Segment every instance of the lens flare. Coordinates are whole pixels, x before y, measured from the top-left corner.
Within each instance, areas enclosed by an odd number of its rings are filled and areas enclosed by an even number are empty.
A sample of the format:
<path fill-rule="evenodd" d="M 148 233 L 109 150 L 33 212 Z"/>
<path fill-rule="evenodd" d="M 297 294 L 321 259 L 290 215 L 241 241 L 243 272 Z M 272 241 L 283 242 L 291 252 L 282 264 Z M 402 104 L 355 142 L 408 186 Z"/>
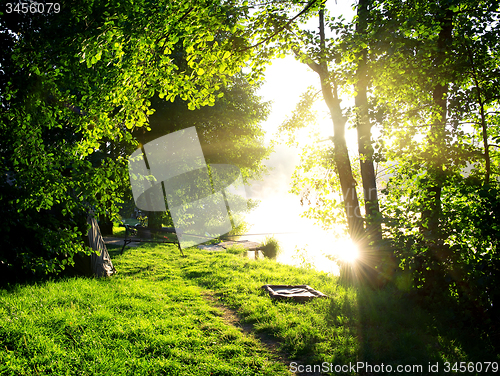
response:
<path fill-rule="evenodd" d="M 337 242 L 335 246 L 335 253 L 337 257 L 340 261 L 346 262 L 350 262 L 350 263 L 354 262 L 358 259 L 359 255 L 359 250 L 357 246 L 349 239 L 345 239 Z"/>

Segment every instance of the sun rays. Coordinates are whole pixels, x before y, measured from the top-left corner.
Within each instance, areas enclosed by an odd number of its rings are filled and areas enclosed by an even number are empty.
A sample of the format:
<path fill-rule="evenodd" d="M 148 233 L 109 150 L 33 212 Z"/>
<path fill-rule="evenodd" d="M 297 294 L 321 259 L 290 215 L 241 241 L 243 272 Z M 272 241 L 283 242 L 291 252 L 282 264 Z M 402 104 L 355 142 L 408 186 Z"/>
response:
<path fill-rule="evenodd" d="M 349 239 L 343 239 L 338 241 L 334 244 L 335 248 L 334 250 L 334 254 L 339 261 L 344 262 L 353 263 L 358 260 L 360 254 L 358 246 Z"/>

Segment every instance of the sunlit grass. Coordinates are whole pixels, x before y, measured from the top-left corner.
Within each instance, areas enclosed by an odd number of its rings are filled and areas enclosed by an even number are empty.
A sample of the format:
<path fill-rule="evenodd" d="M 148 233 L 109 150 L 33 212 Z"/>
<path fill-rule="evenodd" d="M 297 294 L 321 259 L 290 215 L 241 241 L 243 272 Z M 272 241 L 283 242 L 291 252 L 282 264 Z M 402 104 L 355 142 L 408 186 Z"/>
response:
<path fill-rule="evenodd" d="M 234 327 L 224 323 L 220 311 L 203 299 L 200 288 L 180 276 L 179 269 L 170 267 L 165 259 L 157 260 L 164 249 L 157 251 L 149 249 L 146 257 L 140 257 L 140 253 L 113 260 L 120 271 L 116 276 L 106 280 L 80 278 L 63 280 L 30 286 L 18 287 L 11 291 L 2 291 L 0 298 L 0 374 L 17 375 L 143 375 L 147 374 L 186 375 L 250 375 L 259 374 L 272 375 L 287 374 L 283 365 L 272 361 L 273 356 L 253 338 L 244 335 Z"/>
<path fill-rule="evenodd" d="M 246 249 L 243 245 L 237 243 L 230 246 L 226 249 L 226 252 L 232 254 L 239 255 L 243 256 L 247 254 L 247 250 Z"/>
<path fill-rule="evenodd" d="M 126 231 L 125 227 L 121 226 L 114 225 L 113 228 L 113 236 L 116 237 L 125 237 L 125 233 Z"/>
<path fill-rule="evenodd" d="M 255 333 L 264 333 L 277 341 L 277 349 L 287 354 L 288 358 L 306 364 L 364 362 L 375 364 L 426 364 L 438 361 L 498 361 L 498 356 L 492 352 L 487 342 L 474 339 L 473 328 L 459 327 L 454 332 L 450 314 L 446 323 L 441 323 L 396 288 L 391 286 L 379 291 L 339 283 L 339 279 L 329 274 L 283 265 L 267 259 L 256 261 L 224 252 L 209 252 L 196 249 L 185 250 L 186 258 L 181 257 L 173 245 L 154 246 L 146 245 L 127 249 L 123 255 L 112 256 L 118 274 L 107 280 L 81 278 L 60 280 L 36 285 L 18 286 L 9 290 L 0 290 L 0 374 L 13 375 L 143 375 L 147 374 L 184 375 L 284 375 L 288 372 L 275 356 L 253 337 L 242 333 L 237 327 L 225 323 L 217 304 L 222 304 L 236 312 L 244 323 L 251 324 Z M 306 284 L 330 296 L 304 304 L 289 302 L 274 302 L 260 287 L 265 284 Z M 471 337 L 466 342 L 462 337 L 468 333 Z M 205 296 L 215 296 L 216 304 Z"/>

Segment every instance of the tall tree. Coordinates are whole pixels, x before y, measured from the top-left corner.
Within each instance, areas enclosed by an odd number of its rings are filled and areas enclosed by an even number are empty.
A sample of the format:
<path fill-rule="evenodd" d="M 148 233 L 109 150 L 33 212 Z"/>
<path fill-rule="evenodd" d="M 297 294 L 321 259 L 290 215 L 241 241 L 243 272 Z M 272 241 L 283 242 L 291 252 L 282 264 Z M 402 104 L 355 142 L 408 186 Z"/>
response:
<path fill-rule="evenodd" d="M 492 122 L 498 103 L 498 2 L 385 1 L 377 3 L 371 14 L 373 19 L 372 62 L 374 90 L 380 101 L 379 109 L 383 110 L 382 121 L 388 145 L 386 156 L 395 164 L 394 175 L 389 181 L 382 207 L 387 221 L 384 229 L 394 244 L 403 267 L 413 277 L 412 284 L 418 291 L 431 296 L 447 295 L 450 290 L 462 302 L 472 302 L 490 310 L 492 301 L 481 292 L 481 284 L 487 285 L 492 296 L 499 296 L 493 284 L 499 277 L 494 225 L 487 226 L 483 214 L 495 218 L 498 214 L 498 190 L 491 178 L 491 159 L 489 155 L 491 138 L 497 131 Z M 471 177 L 463 177 L 464 166 L 471 170 Z M 476 140 L 480 141 L 483 147 L 477 147 Z M 482 274 L 481 270 L 488 270 L 487 276 Z"/>
<path fill-rule="evenodd" d="M 449 86 L 452 79 L 447 72 L 447 65 L 450 54 L 449 47 L 453 42 L 452 38 L 453 24 L 453 13 L 451 9 L 440 6 L 436 11 L 436 25 L 439 30 L 436 46 L 437 50 L 431 58 L 433 60 L 435 68 L 432 92 L 432 118 L 427 142 L 428 148 L 426 151 L 429 165 L 428 170 L 430 174 L 432 182 L 427 188 L 426 203 L 422 215 L 422 228 L 426 239 L 432 242 L 434 242 L 440 238 L 439 231 L 439 225 L 441 214 L 441 193 L 442 185 L 445 179 L 443 172 L 447 161 L 442 156 L 442 150 L 448 148 L 447 141 L 447 117 Z"/>
<path fill-rule="evenodd" d="M 7 245 L 0 254 L 3 267 L 41 274 L 59 272 L 70 262 L 74 253 L 83 249 L 81 235 L 86 229 L 79 219 L 91 208 L 100 213 L 110 208 L 114 211 L 119 200 L 119 177 L 126 167 L 125 158 L 107 159 L 99 166 L 92 166 L 91 155 L 104 148 L 104 140 L 131 142 L 129 128 L 147 126 L 148 116 L 152 113 L 150 98 L 157 94 L 166 100 L 183 99 L 192 109 L 215 103 L 216 87 L 227 83 L 228 78 L 240 70 L 250 54 L 242 49 L 248 43 L 242 35 L 240 21 L 247 9 L 234 3 L 215 1 L 177 2 L 140 0 L 132 4 L 115 1 L 69 1 L 61 5 L 59 12 L 21 16 L 16 13 L 2 13 L 0 23 L 7 26 L 8 32 L 2 34 L 2 44 L 9 48 L 6 52 L 9 56 L 2 61 L 0 132 L 1 143 L 0 150 L 0 212 L 10 230 Z M 177 43 L 183 45 L 183 66 L 174 64 Z"/>
<path fill-rule="evenodd" d="M 356 55 L 357 65 L 354 84 L 355 88 L 356 124 L 358 139 L 358 148 L 360 159 L 360 168 L 362 179 L 365 206 L 366 226 L 366 238 L 368 243 L 372 241 L 378 242 L 382 239 L 381 222 L 381 218 L 378 200 L 378 194 L 373 156 L 374 152 L 372 144 L 372 136 L 371 131 L 372 125 L 369 114 L 370 109 L 367 92 L 369 84 L 368 67 L 368 30 L 369 8 L 370 0 L 359 0 L 357 7 L 356 38 L 359 51 Z"/>
<path fill-rule="evenodd" d="M 332 119 L 334 134 L 333 138 L 334 148 L 334 159 L 341 186 L 345 207 L 345 211 L 351 238 L 356 241 L 362 240 L 364 236 L 363 232 L 364 228 L 363 220 L 360 214 L 358 196 L 352 169 L 345 137 L 345 131 L 347 119 L 344 115 L 340 103 L 341 101 L 338 95 L 338 84 L 333 73 L 328 70 L 328 53 L 326 49 L 325 30 L 324 9 L 320 9 L 318 13 L 319 19 L 319 48 L 316 62 L 311 56 L 302 54 L 299 50 L 295 51 L 302 61 L 318 74 L 321 85 L 321 89 L 325 103 L 327 104 Z"/>
<path fill-rule="evenodd" d="M 362 239 L 364 234 L 364 226 L 363 219 L 360 214 L 356 183 L 353 177 L 352 167 L 345 138 L 345 130 L 347 119 L 343 112 L 340 102 L 338 91 L 343 82 L 338 73 L 331 69 L 331 62 L 335 53 L 331 40 L 327 40 L 325 33 L 326 24 L 325 19 L 325 2 L 319 1 L 311 1 L 306 4 L 294 1 L 286 3 L 272 2 L 263 7 L 257 3 L 253 6 L 259 10 L 249 19 L 254 40 L 254 48 L 258 47 L 254 65 L 265 64 L 272 56 L 293 52 L 300 61 L 306 64 L 318 74 L 323 98 L 329 110 L 332 119 L 334 134 L 333 141 L 335 151 L 333 157 L 340 182 L 348 228 L 352 238 L 358 241 Z M 300 28 L 299 24 L 312 17 L 318 17 L 319 31 L 311 32 Z"/>
<path fill-rule="evenodd" d="M 293 51 L 296 57 L 318 74 L 323 99 L 328 108 L 333 125 L 333 149 L 327 155 L 334 160 L 333 166 L 338 179 L 348 230 L 352 239 L 359 244 L 363 254 L 361 258 L 367 267 L 366 272 L 375 270 L 379 262 L 378 251 L 369 245 L 381 239 L 381 219 L 378 204 L 369 113 L 368 94 L 369 79 L 367 69 L 368 51 L 367 47 L 368 1 L 361 1 L 358 5 L 358 20 L 347 25 L 342 19 L 336 20 L 328 15 L 325 1 L 307 3 L 296 17 L 286 16 L 294 7 L 288 4 L 273 3 L 274 11 L 278 14 L 272 27 L 261 27 L 260 33 L 267 33 L 268 38 L 261 37 L 260 43 L 270 42 L 270 46 L 284 52 Z M 361 177 L 364 195 L 365 217 L 362 216 L 354 172 L 345 137 L 345 131 L 349 112 L 342 108 L 339 92 L 346 89 L 350 83 L 354 86 L 356 105 L 356 115 L 355 122 L 358 132 L 358 140 Z M 321 182 L 315 181 L 311 189 L 321 196 L 317 201 L 320 205 L 310 213 L 317 218 L 319 210 L 325 213 L 319 218 L 326 223 L 332 217 L 326 212 L 334 210 L 327 205 L 334 203 L 335 199 L 325 197 L 325 190 L 332 189 L 330 178 Z M 298 118 L 311 116 L 307 109 L 311 102 L 312 96 L 306 95 L 297 107 L 295 114 L 282 126 L 282 130 L 304 127 L 308 120 Z M 305 22 L 299 15 L 304 15 L 306 11 L 309 18 L 318 17 L 319 25 L 318 31 L 310 31 L 305 27 L 289 23 L 290 20 L 300 19 Z M 267 57 L 270 51 L 264 48 L 263 56 Z M 324 165 L 327 175 L 331 167 Z M 315 164 L 319 166 L 324 164 L 317 160 Z M 352 25 L 356 25 L 356 31 L 352 30 Z M 316 155 L 315 151 L 311 150 L 311 155 Z"/>

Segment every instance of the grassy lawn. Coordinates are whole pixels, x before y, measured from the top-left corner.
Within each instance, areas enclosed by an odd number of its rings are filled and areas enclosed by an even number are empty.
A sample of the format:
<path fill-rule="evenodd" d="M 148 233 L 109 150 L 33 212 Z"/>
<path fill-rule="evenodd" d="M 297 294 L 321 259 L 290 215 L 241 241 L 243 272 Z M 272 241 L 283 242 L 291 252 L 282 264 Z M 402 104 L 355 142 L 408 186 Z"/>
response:
<path fill-rule="evenodd" d="M 115 224 L 113 227 L 113 237 L 125 237 L 125 233 L 126 231 L 125 227 L 121 226 Z"/>
<path fill-rule="evenodd" d="M 174 245 L 146 245 L 135 248 L 128 248 L 122 256 L 110 250 L 118 274 L 108 279 L 71 278 L 32 285 L 16 286 L 8 290 L 0 290 L 0 375 L 290 375 L 287 364 L 278 358 L 284 353 L 289 361 L 312 365 L 326 362 L 335 366 L 364 361 L 372 365 L 422 365 L 426 375 L 429 362 L 439 365 L 439 374 L 444 374 L 445 362 L 491 362 L 500 360 L 488 344 L 489 339 L 474 337 L 474 328 L 461 327 L 457 320 L 437 320 L 436 316 L 422 310 L 403 294 L 390 287 L 378 292 L 340 285 L 336 278 L 322 273 L 281 265 L 269 260 L 252 261 L 233 254 L 190 249 L 186 251 L 187 257 L 183 259 Z M 265 284 L 308 284 L 331 297 L 309 303 L 274 302 L 259 288 Z M 243 326 L 252 328 L 250 333 L 229 322 L 223 313 L 229 309 L 237 313 Z M 277 342 L 272 351 L 258 339 L 263 334 Z"/>

